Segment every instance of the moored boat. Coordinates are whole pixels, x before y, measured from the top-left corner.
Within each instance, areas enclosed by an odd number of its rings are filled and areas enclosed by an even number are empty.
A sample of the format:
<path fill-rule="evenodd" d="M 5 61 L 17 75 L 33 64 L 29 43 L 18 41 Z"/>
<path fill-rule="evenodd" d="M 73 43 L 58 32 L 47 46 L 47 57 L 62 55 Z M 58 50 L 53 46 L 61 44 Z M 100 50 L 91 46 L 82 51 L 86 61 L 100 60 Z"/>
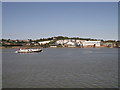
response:
<path fill-rule="evenodd" d="M 20 49 L 15 52 L 17 53 L 28 53 L 37 52 L 41 52 L 43 50 L 41 49 Z"/>

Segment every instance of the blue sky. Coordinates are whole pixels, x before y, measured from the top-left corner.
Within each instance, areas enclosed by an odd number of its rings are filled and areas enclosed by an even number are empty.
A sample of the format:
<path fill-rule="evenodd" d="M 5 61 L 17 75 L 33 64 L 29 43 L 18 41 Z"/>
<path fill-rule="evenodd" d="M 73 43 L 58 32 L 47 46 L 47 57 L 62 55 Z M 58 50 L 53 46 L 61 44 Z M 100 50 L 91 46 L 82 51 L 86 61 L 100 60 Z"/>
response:
<path fill-rule="evenodd" d="M 0 0 L 0 32 L 2 32 L 2 2 Z M 0 33 L 0 38 L 2 38 L 2 33 Z"/>
<path fill-rule="evenodd" d="M 11 2 L 3 2 L 2 5 L 2 16 L 3 20 L 2 22 L 3 26 L 2 28 L 3 32 L 2 34 L 3 38 L 18 39 L 34 39 L 50 37 L 55 36 L 62 36 L 75 37 L 88 38 L 107 39 L 117 40 L 118 36 L 118 3 L 116 2 L 74 2 L 76 3 L 70 2 L 44 2 L 19 2 L 15 3 Z"/>

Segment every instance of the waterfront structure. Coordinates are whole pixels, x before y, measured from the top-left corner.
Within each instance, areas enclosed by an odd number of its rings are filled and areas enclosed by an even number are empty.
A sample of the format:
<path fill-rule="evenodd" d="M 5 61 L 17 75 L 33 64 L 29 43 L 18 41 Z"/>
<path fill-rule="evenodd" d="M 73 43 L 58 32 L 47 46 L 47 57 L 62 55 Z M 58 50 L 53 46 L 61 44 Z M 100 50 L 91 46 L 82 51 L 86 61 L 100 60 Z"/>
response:
<path fill-rule="evenodd" d="M 53 45 L 55 46 L 49 46 L 52 48 L 57 48 L 57 46 Z"/>
<path fill-rule="evenodd" d="M 107 47 L 117 47 L 117 43 L 113 42 L 104 42 L 103 41 L 102 46 Z"/>
<path fill-rule="evenodd" d="M 75 43 L 73 42 L 67 42 L 67 45 L 70 45 L 75 46 Z"/>
<path fill-rule="evenodd" d="M 63 40 L 60 40 L 56 41 L 57 46 L 58 45 L 62 45 L 64 47 L 75 47 L 83 45 L 82 44 L 80 40 L 77 40 L 77 41 L 73 39 L 67 39 Z"/>
<path fill-rule="evenodd" d="M 42 41 L 37 43 L 41 44 L 39 45 L 43 45 L 49 43 L 51 42 L 49 41 Z"/>
<path fill-rule="evenodd" d="M 60 45 L 64 44 L 64 40 L 59 40 L 55 42 L 57 43 L 55 44 L 62 44 Z"/>
<path fill-rule="evenodd" d="M 67 45 L 67 47 L 76 47 L 77 43 L 76 45 L 76 42 L 72 42 L 70 41 L 66 43 Z"/>
<path fill-rule="evenodd" d="M 84 41 L 83 43 L 83 47 L 100 47 L 101 45 L 101 41 Z"/>

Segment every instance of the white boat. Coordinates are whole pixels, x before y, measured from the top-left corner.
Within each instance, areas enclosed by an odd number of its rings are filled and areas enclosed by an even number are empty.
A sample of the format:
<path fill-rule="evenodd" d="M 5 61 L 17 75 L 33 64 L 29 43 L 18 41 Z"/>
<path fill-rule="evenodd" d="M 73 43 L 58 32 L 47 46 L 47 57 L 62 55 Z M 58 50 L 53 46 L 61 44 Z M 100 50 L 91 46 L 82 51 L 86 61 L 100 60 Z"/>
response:
<path fill-rule="evenodd" d="M 41 49 L 20 49 L 14 52 L 19 53 L 28 53 L 37 52 L 41 52 L 43 50 Z"/>

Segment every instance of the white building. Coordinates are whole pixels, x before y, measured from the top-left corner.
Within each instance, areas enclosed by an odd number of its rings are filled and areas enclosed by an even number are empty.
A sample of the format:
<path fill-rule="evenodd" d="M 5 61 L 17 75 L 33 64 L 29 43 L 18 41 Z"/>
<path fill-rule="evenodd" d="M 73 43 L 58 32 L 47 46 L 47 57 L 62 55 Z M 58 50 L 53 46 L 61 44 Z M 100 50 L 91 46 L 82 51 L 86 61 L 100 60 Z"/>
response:
<path fill-rule="evenodd" d="M 62 42 L 66 43 L 68 42 L 68 41 L 67 39 Z"/>
<path fill-rule="evenodd" d="M 58 46 L 49 46 L 52 48 L 56 48 Z"/>
<path fill-rule="evenodd" d="M 94 46 L 100 47 L 101 43 L 101 41 L 84 41 L 83 44 L 83 46 L 91 46 L 89 45 L 93 46 L 96 45 Z"/>
<path fill-rule="evenodd" d="M 42 44 L 46 44 L 50 42 L 51 41 L 40 41 L 42 42 L 37 42 L 41 45 Z"/>
<path fill-rule="evenodd" d="M 64 44 L 64 40 L 59 40 L 55 42 L 58 44 Z"/>
<path fill-rule="evenodd" d="M 75 43 L 73 42 L 68 42 L 67 45 L 75 46 Z"/>

